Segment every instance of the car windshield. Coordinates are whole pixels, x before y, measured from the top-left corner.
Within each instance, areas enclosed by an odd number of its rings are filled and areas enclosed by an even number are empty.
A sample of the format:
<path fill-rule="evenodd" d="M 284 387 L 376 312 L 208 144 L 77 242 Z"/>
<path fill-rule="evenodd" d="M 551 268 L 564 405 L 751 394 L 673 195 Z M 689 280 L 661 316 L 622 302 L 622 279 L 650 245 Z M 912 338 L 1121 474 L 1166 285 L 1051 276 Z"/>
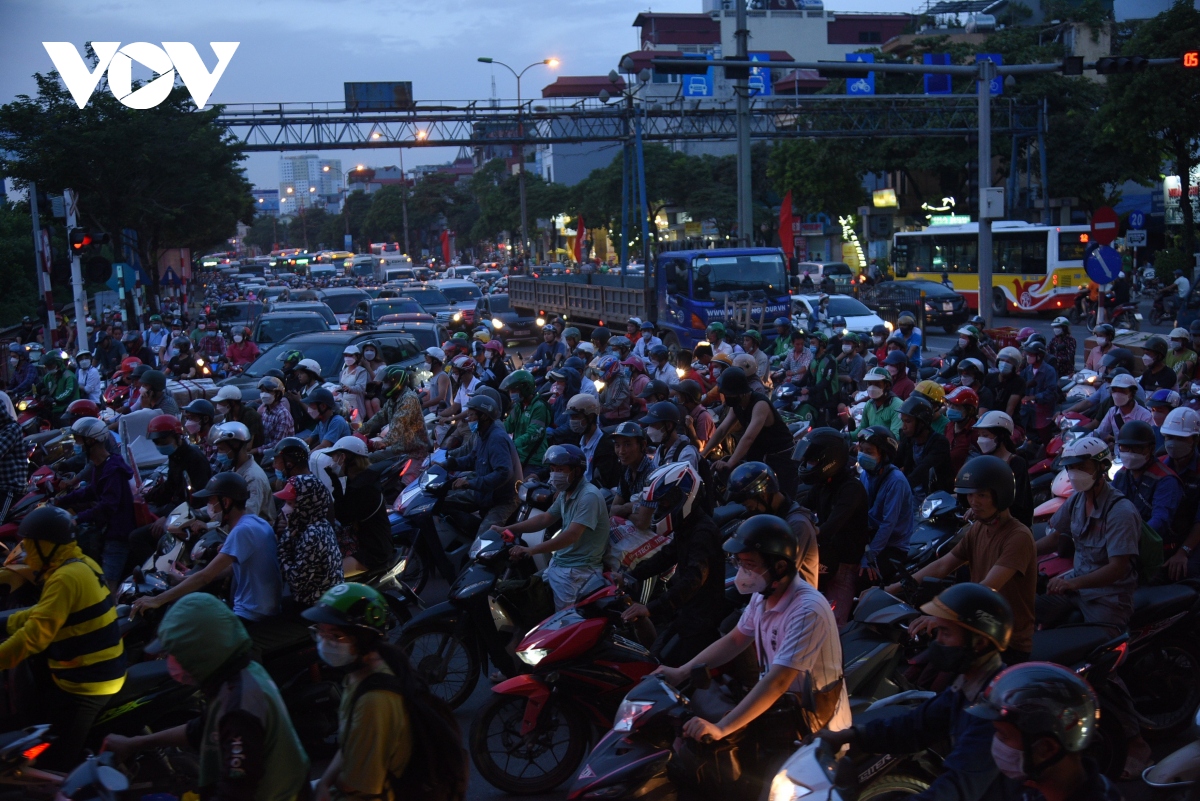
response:
<path fill-rule="evenodd" d="M 307 342 L 277 343 L 267 350 L 243 371 L 243 375 L 253 378 L 262 377 L 269 369 L 282 369 L 283 356 L 290 350 L 300 349 L 306 359 L 314 359 L 321 365 L 323 377 L 327 380 L 334 380 L 339 376 L 343 361 L 343 353 L 346 343 L 330 342 L 311 343 Z"/>
<path fill-rule="evenodd" d="M 508 295 L 491 295 L 488 300 L 490 308 L 493 312 L 506 312 L 511 311 L 511 307 Z"/>
<path fill-rule="evenodd" d="M 328 330 L 328 324 L 319 314 L 309 314 L 272 318 L 261 319 L 258 324 L 255 335 L 255 341 L 261 344 L 279 342 L 287 336 L 294 334 Z"/>
<path fill-rule="evenodd" d="M 321 315 L 329 325 L 337 325 L 337 320 L 332 310 L 325 304 L 321 302 L 308 302 L 310 303 L 281 304 L 274 309 L 278 311 L 313 311 Z"/>
<path fill-rule="evenodd" d="M 441 292 L 452 301 L 461 302 L 474 300 L 482 295 L 481 291 L 476 286 L 464 287 L 440 287 Z"/>
<path fill-rule="evenodd" d="M 784 262 L 781 256 L 774 254 L 760 255 L 714 256 L 696 259 L 694 265 L 694 283 L 700 283 L 706 279 L 698 273 L 703 265 L 711 267 L 711 273 L 706 277 L 712 292 L 744 291 L 756 290 L 765 291 L 784 291 L 787 285 Z"/>
<path fill-rule="evenodd" d="M 423 351 L 431 347 L 440 347 L 440 342 L 436 332 L 431 326 L 419 327 L 403 323 L 389 324 L 385 322 L 380 325 L 380 330 L 400 332 L 415 339 L 418 351 Z"/>
<path fill-rule="evenodd" d="M 831 296 L 829 302 L 828 311 L 832 316 L 847 317 L 854 317 L 869 316 L 873 314 L 868 307 L 856 299 L 840 296 Z"/>
<path fill-rule="evenodd" d="M 404 313 L 424 313 L 423 307 L 414 300 L 400 299 L 382 302 L 378 302 L 371 305 L 372 318 L 377 320 L 384 315 Z"/>
<path fill-rule="evenodd" d="M 333 310 L 335 314 L 347 314 L 351 312 L 355 305 L 369 297 L 363 292 L 357 291 L 352 293 L 348 292 L 344 293 L 326 293 L 322 300 Z"/>
<path fill-rule="evenodd" d="M 260 314 L 262 310 L 262 304 L 255 301 L 248 302 L 237 302 L 221 304 L 217 310 L 217 317 L 221 322 L 244 321 L 252 319 Z"/>
<path fill-rule="evenodd" d="M 419 304 L 424 307 L 445 306 L 449 306 L 449 300 L 440 290 L 429 288 L 431 289 L 421 289 L 405 290 L 405 295 L 414 299 Z"/>

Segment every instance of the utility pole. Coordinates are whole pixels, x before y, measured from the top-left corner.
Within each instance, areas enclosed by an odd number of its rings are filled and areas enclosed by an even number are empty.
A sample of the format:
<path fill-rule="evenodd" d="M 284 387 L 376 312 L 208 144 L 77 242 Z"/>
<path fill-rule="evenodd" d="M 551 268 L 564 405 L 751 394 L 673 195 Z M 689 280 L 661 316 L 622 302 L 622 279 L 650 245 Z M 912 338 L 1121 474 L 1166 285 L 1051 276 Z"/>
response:
<path fill-rule="evenodd" d="M 47 317 L 43 332 L 44 344 L 47 351 L 51 350 L 53 331 L 56 326 L 56 322 L 49 276 L 50 264 L 44 264 L 41 243 L 40 219 L 37 198 L 37 191 L 35 182 L 30 182 L 28 186 L 28 193 L 32 222 L 32 228 L 35 258 L 39 288 L 42 292 L 47 308 Z"/>
<path fill-rule="evenodd" d="M 742 77 L 735 82 L 737 129 L 737 200 L 738 244 L 743 247 L 753 246 L 751 187 L 751 159 L 749 93 L 748 77 Z M 748 39 L 747 0 L 737 0 L 735 41 L 737 60 L 742 61 L 748 60 Z"/>
<path fill-rule="evenodd" d="M 977 255 L 979 280 L 978 309 L 984 320 L 985 328 L 991 328 L 993 319 L 992 282 L 993 253 L 991 219 L 986 199 L 987 191 L 992 182 L 991 159 L 991 83 L 997 75 L 997 65 L 989 60 L 980 60 L 978 64 L 977 90 L 978 104 L 978 180 L 979 202 Z"/>
<path fill-rule="evenodd" d="M 71 252 L 71 279 L 74 301 L 77 331 L 77 346 L 80 351 L 89 349 L 86 326 L 87 308 L 87 300 L 83 282 L 80 255 L 73 248 L 69 248 Z M 66 225 L 68 232 L 77 227 L 77 213 L 78 195 L 73 189 L 65 189 L 64 196 L 67 216 Z"/>
<path fill-rule="evenodd" d="M 411 262 L 411 254 L 409 250 L 409 227 L 407 207 L 407 183 L 403 163 L 403 148 L 399 148 L 399 162 L 401 174 L 402 188 L 402 213 L 404 244 L 404 253 L 409 256 Z"/>

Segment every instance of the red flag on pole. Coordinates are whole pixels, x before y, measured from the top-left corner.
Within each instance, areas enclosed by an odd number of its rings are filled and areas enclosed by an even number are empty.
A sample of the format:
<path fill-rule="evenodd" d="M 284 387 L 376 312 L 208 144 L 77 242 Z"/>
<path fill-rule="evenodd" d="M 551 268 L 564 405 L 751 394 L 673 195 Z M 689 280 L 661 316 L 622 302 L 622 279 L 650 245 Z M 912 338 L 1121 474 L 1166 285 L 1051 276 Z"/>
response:
<path fill-rule="evenodd" d="M 576 236 L 574 246 L 574 258 L 577 263 L 582 262 L 584 253 L 583 244 L 586 234 L 586 230 L 584 220 L 581 215 L 577 218 L 576 229 Z"/>
<path fill-rule="evenodd" d="M 793 230 L 792 193 L 789 189 L 783 199 L 780 210 L 779 233 L 782 248 L 789 259 L 794 256 L 795 246 L 795 239 Z"/>
<path fill-rule="evenodd" d="M 440 235 L 444 265 L 450 266 L 451 261 L 451 253 L 450 234 L 449 230 L 443 230 Z"/>

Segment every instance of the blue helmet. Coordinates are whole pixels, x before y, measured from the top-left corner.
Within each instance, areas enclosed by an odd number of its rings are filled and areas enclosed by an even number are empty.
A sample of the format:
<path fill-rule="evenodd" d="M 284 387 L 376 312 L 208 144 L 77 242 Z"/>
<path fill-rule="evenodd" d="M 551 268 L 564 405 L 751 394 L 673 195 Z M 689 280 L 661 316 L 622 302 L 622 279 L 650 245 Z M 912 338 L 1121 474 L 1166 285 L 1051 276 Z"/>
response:
<path fill-rule="evenodd" d="M 586 465 L 586 456 L 578 446 L 568 444 L 566 445 L 555 445 L 548 448 L 543 457 L 543 463 L 548 465 L 557 466 L 582 467 Z"/>
<path fill-rule="evenodd" d="M 903 368 L 907 367 L 907 358 L 903 351 L 896 350 L 889 353 L 884 360 L 884 365 L 894 365 Z"/>

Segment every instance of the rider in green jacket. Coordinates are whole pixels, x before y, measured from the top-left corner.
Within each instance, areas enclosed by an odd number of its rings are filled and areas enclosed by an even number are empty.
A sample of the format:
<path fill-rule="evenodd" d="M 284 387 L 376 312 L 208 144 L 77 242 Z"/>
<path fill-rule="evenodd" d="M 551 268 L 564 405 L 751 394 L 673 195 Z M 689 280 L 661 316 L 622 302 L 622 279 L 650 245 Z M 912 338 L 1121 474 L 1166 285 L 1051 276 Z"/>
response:
<path fill-rule="evenodd" d="M 537 393 L 534 379 L 531 373 L 525 370 L 516 370 L 507 376 L 501 384 L 501 391 L 508 393 L 512 404 L 505 422 L 505 429 L 512 438 L 520 460 L 526 470 L 542 468 L 542 457 L 547 448 L 546 431 L 553 419 L 549 407 Z"/>

